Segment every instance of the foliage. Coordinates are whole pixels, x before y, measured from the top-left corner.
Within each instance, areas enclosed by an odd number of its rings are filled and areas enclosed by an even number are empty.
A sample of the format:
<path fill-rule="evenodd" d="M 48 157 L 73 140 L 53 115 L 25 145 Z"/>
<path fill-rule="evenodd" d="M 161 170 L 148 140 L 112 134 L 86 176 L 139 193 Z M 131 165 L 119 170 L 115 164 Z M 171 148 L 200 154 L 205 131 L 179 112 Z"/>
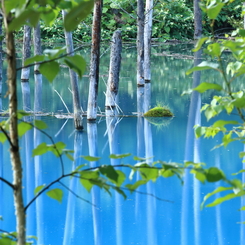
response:
<path fill-rule="evenodd" d="M 173 114 L 168 107 L 164 106 L 158 106 L 156 107 L 155 107 L 151 109 L 145 113 L 144 114 L 145 117 L 172 117 L 173 115 Z"/>
<path fill-rule="evenodd" d="M 215 118 L 222 113 L 227 113 L 228 115 L 235 114 L 239 117 L 239 121 L 231 119 L 232 120 L 226 121 L 221 119 L 217 120 L 210 126 L 205 126 L 195 125 L 195 134 L 197 138 L 203 136 L 207 138 L 214 137 L 220 133 L 223 135 L 221 144 L 217 145 L 215 148 L 223 146 L 225 147 L 233 141 L 238 141 L 244 144 L 245 126 L 245 117 L 244 113 L 245 103 L 245 94 L 243 90 L 235 90 L 236 79 L 245 74 L 245 55 L 244 51 L 245 39 L 245 34 L 244 30 L 237 30 L 234 40 L 215 40 L 212 36 L 211 38 L 205 37 L 201 38 L 197 43 L 194 51 L 197 51 L 202 48 L 207 55 L 211 57 L 212 61 L 203 61 L 197 66 L 187 71 L 187 74 L 198 71 L 209 70 L 211 69 L 216 71 L 221 74 L 223 81 L 215 83 L 204 82 L 197 86 L 194 90 L 200 93 L 205 93 L 210 90 L 215 90 L 220 93 L 214 96 L 209 104 L 204 104 L 201 109 L 204 113 L 208 121 L 213 118 Z M 221 179 L 225 181 L 228 185 L 228 187 L 219 187 L 211 193 L 206 195 L 202 204 L 202 208 L 208 199 L 217 193 L 226 193 L 224 196 L 217 198 L 211 203 L 205 206 L 210 207 L 220 204 L 225 201 L 238 197 L 244 196 L 245 192 L 244 187 L 244 183 L 237 179 L 231 180 L 226 179 L 221 171 L 214 167 L 211 172 L 216 172 L 214 180 Z M 202 9 L 213 23 L 219 16 L 223 7 L 233 1 L 226 1 L 214 0 L 212 1 L 207 1 L 201 5 Z M 203 170 L 192 170 L 192 171 L 200 181 L 204 181 L 206 177 L 203 176 Z M 232 60 L 227 62 L 223 58 L 225 52 L 229 52 L 232 56 Z M 244 152 L 240 152 L 240 158 L 245 156 Z M 245 172 L 242 169 L 239 173 Z"/>

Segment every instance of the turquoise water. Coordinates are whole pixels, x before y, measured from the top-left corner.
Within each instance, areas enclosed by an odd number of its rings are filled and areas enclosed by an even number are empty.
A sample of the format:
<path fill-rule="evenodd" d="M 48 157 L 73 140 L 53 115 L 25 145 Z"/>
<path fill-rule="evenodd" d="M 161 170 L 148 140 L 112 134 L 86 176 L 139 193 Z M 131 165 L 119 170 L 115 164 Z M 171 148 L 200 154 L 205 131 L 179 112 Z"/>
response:
<path fill-rule="evenodd" d="M 162 178 L 139 189 L 141 193 L 127 194 L 127 200 L 112 191 L 112 196 L 97 188 L 93 188 L 90 194 L 81 186 L 78 179 L 64 179 L 53 187 L 63 189 L 64 195 L 61 204 L 45 195 L 40 196 L 27 210 L 27 234 L 36 236 L 38 240 L 33 244 L 44 245 L 70 244 L 103 245 L 109 244 L 122 245 L 134 244 L 147 245 L 179 244 L 184 245 L 223 245 L 228 244 L 237 245 L 245 243 L 244 234 L 244 225 L 239 223 L 245 221 L 245 214 L 237 209 L 244 205 L 244 200 L 236 199 L 222 204 L 216 207 L 200 209 L 200 205 L 205 195 L 224 183 L 209 183 L 204 185 L 194 179 L 192 174 L 187 173 L 184 177 L 184 184 L 176 177 Z M 206 163 L 207 166 L 216 166 L 221 168 L 228 177 L 242 168 L 242 161 L 238 156 L 239 152 L 243 151 L 243 145 L 234 142 L 226 148 L 221 148 L 211 151 L 214 146 L 220 143 L 221 135 L 213 139 L 195 139 L 192 128 L 194 124 L 202 122 L 206 124 L 205 118 L 199 112 L 201 104 L 209 100 L 209 96 L 201 98 L 196 95 L 192 97 L 188 96 L 180 97 L 181 92 L 191 86 L 194 78 L 185 76 L 185 70 L 193 66 L 193 60 L 177 59 L 172 57 L 154 56 L 152 63 L 153 67 L 152 92 L 152 106 L 158 102 L 167 102 L 169 106 L 175 113 L 175 117 L 171 120 L 165 121 L 163 126 L 156 126 L 143 118 L 127 117 L 114 119 L 99 118 L 96 124 L 89 124 L 84 120 L 85 130 L 81 133 L 75 132 L 72 120 L 58 119 L 47 117 L 42 118 L 48 125 L 47 133 L 57 142 L 62 141 L 66 144 L 66 148 L 75 150 L 74 155 L 75 163 L 64 157 L 64 172 L 68 173 L 77 166 L 84 163 L 89 167 L 105 164 L 116 164 L 123 163 L 136 164 L 132 156 L 149 157 L 149 162 L 159 160 L 170 162 L 182 163 L 186 160 Z M 24 186 L 25 202 L 28 203 L 34 196 L 34 190 L 36 186 L 49 183 L 61 176 L 62 170 L 59 160 L 50 153 L 32 158 L 32 149 L 42 142 L 51 143 L 46 136 L 37 131 L 31 130 L 20 141 L 24 172 Z M 132 64 L 135 60 L 135 50 L 124 50 L 121 86 L 119 104 L 126 115 L 136 111 L 135 77 L 131 77 Z M 0 182 L 0 214 L 4 218 L 0 223 L 0 230 L 15 231 L 15 222 L 12 192 L 9 187 Z M 0 145 L 0 175 L 11 181 L 12 176 L 8 149 L 8 145 Z M 49 100 L 44 100 L 44 109 L 50 108 L 54 111 L 65 110 L 59 99 L 54 97 Z M 50 86 L 56 86 L 67 100 L 67 104 L 71 107 L 68 96 L 65 96 L 67 87 L 65 79 L 56 81 Z M 100 161 L 89 163 L 79 156 L 95 155 L 101 157 Z M 132 155 L 121 160 L 113 160 L 107 157 L 111 154 L 123 154 L 130 153 Z M 163 46 L 154 48 L 155 53 L 166 50 L 170 52 L 176 48 Z M 86 79 L 80 83 L 82 94 L 86 97 Z M 101 81 L 100 104 L 103 109 L 103 85 Z M 185 46 L 177 52 L 185 53 L 189 50 Z M 48 99 L 50 95 L 45 92 L 44 97 Z M 206 79 L 207 75 L 203 74 L 201 80 Z M 130 170 L 123 169 L 128 175 Z M 73 192 L 83 199 L 77 198 Z M 217 78 L 213 75 L 210 80 Z M 241 174 L 238 178 L 245 178 Z"/>

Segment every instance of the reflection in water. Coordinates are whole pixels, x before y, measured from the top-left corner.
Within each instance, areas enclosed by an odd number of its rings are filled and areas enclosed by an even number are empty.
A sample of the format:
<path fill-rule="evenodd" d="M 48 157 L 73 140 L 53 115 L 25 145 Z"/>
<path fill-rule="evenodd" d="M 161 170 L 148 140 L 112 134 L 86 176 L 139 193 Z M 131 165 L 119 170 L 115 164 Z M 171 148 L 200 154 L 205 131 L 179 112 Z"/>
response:
<path fill-rule="evenodd" d="M 98 186 L 94 186 L 91 191 L 92 203 L 93 204 L 92 209 L 93 221 L 94 241 L 94 245 L 102 245 L 102 237 L 101 233 L 102 229 L 101 222 L 100 198 L 100 190 Z M 94 157 L 98 157 L 98 149 L 97 128 L 97 124 L 95 123 L 87 123 L 88 141 L 89 151 L 89 155 Z M 90 167 L 96 167 L 99 165 L 97 161 L 93 161 L 95 162 L 90 162 Z"/>
<path fill-rule="evenodd" d="M 25 149 L 25 159 L 26 179 L 25 185 L 26 195 L 26 202 L 29 203 L 34 196 L 33 197 L 34 192 L 33 191 L 35 188 L 35 170 L 33 162 L 32 154 L 33 144 L 33 131 L 29 129 L 24 136 L 23 148 Z M 33 204 L 28 207 L 26 215 L 26 223 L 27 225 L 26 230 L 26 234 L 29 235 L 34 235 L 36 232 L 36 228 L 35 219 L 32 218 L 35 216 L 35 204 Z M 31 118 L 26 118 L 28 122 L 29 120 Z"/>
<path fill-rule="evenodd" d="M 35 203 L 36 207 L 36 219 L 37 229 L 36 234 L 38 238 L 38 244 L 42 245 L 43 243 L 44 245 L 44 235 L 45 237 L 44 228 L 44 202 L 44 197 L 45 196 L 41 195 L 36 199 Z M 41 156 L 36 156 L 34 157 L 35 177 L 35 188 L 44 184 L 43 175 L 43 168 L 41 158 Z M 38 129 L 34 128 L 34 148 L 35 148 L 40 144 L 42 143 L 41 138 L 41 133 Z M 41 118 L 37 118 L 35 119 L 39 119 Z"/>
<path fill-rule="evenodd" d="M 78 184 L 79 180 L 78 178 L 72 178 L 69 183 L 69 189 L 72 190 L 68 192 L 68 197 L 66 214 L 65 227 L 64 234 L 63 245 L 70 244 L 74 243 L 74 238 L 76 229 L 75 228 L 75 220 L 76 212 L 75 214 L 76 206 L 76 201 L 77 197 L 73 193 L 77 193 L 79 182 Z M 81 160 L 80 156 L 82 155 L 82 134 L 79 130 L 75 132 L 74 143 L 74 160 L 73 165 L 71 171 L 73 171 L 81 164 Z"/>
<path fill-rule="evenodd" d="M 118 118 L 116 117 L 106 117 L 106 121 L 108 138 L 109 144 L 110 154 L 119 154 L 119 140 L 118 136 L 119 132 L 118 125 Z M 122 196 L 120 195 L 121 194 L 115 193 L 115 210 L 116 222 L 115 226 L 116 232 L 116 245 L 123 245 L 122 228 L 122 214 L 121 210 L 122 202 L 124 201 Z M 112 159 L 111 157 L 110 162 L 111 160 L 111 165 L 119 165 L 120 163 L 120 159 Z"/>
<path fill-rule="evenodd" d="M 185 153 L 185 161 L 189 161 L 198 162 L 200 161 L 199 153 L 200 149 L 200 145 L 199 139 L 195 138 L 193 129 L 194 125 L 199 124 L 200 126 L 201 120 L 200 112 L 201 106 L 201 97 L 199 92 L 193 91 L 191 97 L 188 119 L 187 127 Z M 188 237 L 188 231 L 190 228 L 189 222 L 190 216 L 190 199 L 191 197 L 190 192 L 191 180 L 191 176 L 188 169 L 186 168 L 184 178 L 184 184 L 182 194 L 182 202 L 181 225 L 181 245 L 187 245 L 189 240 Z M 199 238 L 200 226 L 199 219 L 200 221 L 199 209 L 200 211 L 200 183 L 194 179 L 193 182 L 193 196 L 194 204 L 193 202 L 194 214 L 194 236 L 196 244 L 200 244 Z M 193 88 L 200 84 L 201 73 L 199 71 L 193 73 Z M 201 60 L 202 50 L 200 50 L 194 54 L 194 66 L 197 66 Z"/>

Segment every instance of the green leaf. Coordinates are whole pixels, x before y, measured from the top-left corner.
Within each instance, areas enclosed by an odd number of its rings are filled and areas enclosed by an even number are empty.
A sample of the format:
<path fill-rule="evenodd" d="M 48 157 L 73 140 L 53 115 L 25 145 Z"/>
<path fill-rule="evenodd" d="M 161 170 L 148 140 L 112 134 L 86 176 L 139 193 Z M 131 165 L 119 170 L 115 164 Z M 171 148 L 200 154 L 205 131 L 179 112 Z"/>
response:
<path fill-rule="evenodd" d="M 102 165 L 99 169 L 100 172 L 108 178 L 116 182 L 117 183 L 118 178 L 118 174 L 115 170 L 111 165 Z"/>
<path fill-rule="evenodd" d="M 23 12 L 17 17 L 13 19 L 10 23 L 8 27 L 8 31 L 10 32 L 15 31 L 19 31 L 19 30 L 24 24 L 28 24 L 27 23 L 32 25 L 32 27 L 36 26 L 36 25 L 38 22 L 40 14 L 33 9 L 28 9 Z"/>
<path fill-rule="evenodd" d="M 234 193 L 227 194 L 226 196 L 215 199 L 213 202 L 205 206 L 208 207 L 212 207 L 220 204 L 224 202 L 225 201 L 227 201 L 237 197 L 240 197 L 245 195 L 245 191 L 242 191 L 236 194 Z"/>
<path fill-rule="evenodd" d="M 116 170 L 116 171 L 118 175 L 118 176 L 117 180 L 116 185 L 119 187 L 123 184 L 126 178 L 125 174 L 123 174 L 125 173 L 119 170 Z"/>
<path fill-rule="evenodd" d="M 41 185 L 35 188 L 34 193 L 34 195 L 37 195 L 45 186 L 45 184 Z"/>
<path fill-rule="evenodd" d="M 234 99 L 232 103 L 235 107 L 240 108 L 245 108 L 245 98 L 243 97 L 241 98 Z"/>
<path fill-rule="evenodd" d="M 47 128 L 47 125 L 44 121 L 40 120 L 34 120 L 34 126 L 39 129 L 42 130 Z"/>
<path fill-rule="evenodd" d="M 224 179 L 224 177 L 225 177 L 223 172 L 219 169 L 215 167 L 213 167 L 209 168 L 206 172 L 206 177 L 208 182 L 216 182 L 220 180 Z"/>
<path fill-rule="evenodd" d="M 94 0 L 89 0 L 85 1 L 85 0 L 81 2 L 76 6 L 74 7 L 66 14 L 64 21 L 64 26 L 66 31 L 73 31 L 78 25 L 83 20 L 90 14 L 92 9 L 93 9 L 94 4 Z"/>
<path fill-rule="evenodd" d="M 175 173 L 170 169 L 166 169 L 168 170 L 160 170 L 161 177 L 162 176 L 165 178 L 172 177 Z"/>
<path fill-rule="evenodd" d="M 236 121 L 232 121 L 234 120 L 229 121 L 223 120 L 220 120 L 216 121 L 213 125 L 213 127 L 222 127 L 228 124 L 232 124 L 236 125 L 239 123 Z"/>
<path fill-rule="evenodd" d="M 80 174 L 80 181 L 81 183 L 85 188 L 89 193 L 91 189 L 95 183 L 95 182 L 99 183 L 99 174 L 97 170 L 95 171 L 81 171 Z"/>
<path fill-rule="evenodd" d="M 245 206 L 244 206 L 240 208 L 239 211 L 245 211 Z"/>
<path fill-rule="evenodd" d="M 67 157 L 69 160 L 74 161 L 74 160 L 73 156 L 65 151 L 64 153 Z"/>
<path fill-rule="evenodd" d="M 146 161 L 146 158 L 144 158 L 135 156 L 134 155 L 133 160 L 138 161 Z"/>
<path fill-rule="evenodd" d="M 111 187 L 121 195 L 123 196 L 126 201 L 127 197 L 124 191 L 118 187 Z"/>
<path fill-rule="evenodd" d="M 204 82 L 202 83 L 192 90 L 199 91 L 197 92 L 202 93 L 208 90 L 213 89 L 219 91 L 223 90 L 222 89 L 222 86 L 221 86 L 217 84 Z"/>
<path fill-rule="evenodd" d="M 186 73 L 188 75 L 194 72 L 195 71 L 200 71 L 204 70 L 213 69 L 217 70 L 219 66 L 219 64 L 211 62 L 204 61 L 199 64 L 199 65 L 188 70 Z"/>
<path fill-rule="evenodd" d="M 109 158 L 114 159 L 121 159 L 127 157 L 131 155 L 130 153 L 125 153 L 127 154 L 111 154 L 109 157 Z"/>
<path fill-rule="evenodd" d="M 60 202 L 61 204 L 63 196 L 63 191 L 61 189 L 57 188 L 56 188 L 54 189 L 53 189 L 49 191 L 46 193 L 49 197 L 54 199 Z"/>
<path fill-rule="evenodd" d="M 1 132 L 0 133 L 0 142 L 3 143 L 7 140 L 7 138 L 5 134 Z"/>
<path fill-rule="evenodd" d="M 36 56 L 26 59 L 24 63 L 24 66 L 28 66 L 29 64 L 33 64 L 37 62 L 41 62 L 45 60 L 45 55 L 36 55 Z"/>
<path fill-rule="evenodd" d="M 65 58 L 64 61 L 69 67 L 70 68 L 76 72 L 79 76 L 81 78 L 84 73 L 86 69 L 86 62 L 82 56 L 80 55 L 73 55 L 75 56 L 70 56 Z"/>
<path fill-rule="evenodd" d="M 51 61 L 53 62 L 43 63 L 41 64 L 39 68 L 41 73 L 50 81 L 48 82 L 52 82 L 59 72 L 60 68 L 58 63 L 55 61 Z"/>
<path fill-rule="evenodd" d="M 88 161 L 92 162 L 97 161 L 101 158 L 100 157 L 88 156 L 80 156 L 83 158 Z"/>
<path fill-rule="evenodd" d="M 32 153 L 32 157 L 39 155 L 45 154 L 49 149 L 49 148 L 46 143 L 43 142 L 34 149 L 33 149 Z"/>
<path fill-rule="evenodd" d="M 135 191 L 138 187 L 147 183 L 149 181 L 145 180 L 140 180 L 138 181 L 133 184 L 127 184 L 126 187 L 127 188 L 129 189 L 131 193 Z"/>
<path fill-rule="evenodd" d="M 232 187 L 225 187 L 219 186 L 221 187 L 216 188 L 213 192 L 209 193 L 206 195 L 205 196 L 203 201 L 201 205 L 201 209 L 203 209 L 204 205 L 207 200 L 207 199 L 216 194 L 224 191 L 232 190 L 234 188 Z"/>
<path fill-rule="evenodd" d="M 212 1 L 211 3 L 207 8 L 207 14 L 210 20 L 211 19 L 216 19 L 216 18 L 225 4 L 226 3 L 220 3 L 222 2 L 215 4 L 217 5 L 213 5 Z"/>
<path fill-rule="evenodd" d="M 204 184 L 206 180 L 206 176 L 204 172 L 201 170 L 196 169 L 192 169 L 191 172 L 192 173 L 195 175 L 195 178 Z"/>
<path fill-rule="evenodd" d="M 206 37 L 202 37 L 204 38 L 200 38 L 197 42 L 194 49 L 191 51 L 196 52 L 199 50 L 200 50 L 200 49 L 205 42 L 210 38 Z"/>
<path fill-rule="evenodd" d="M 21 137 L 29 130 L 33 128 L 32 125 L 26 122 L 22 122 L 18 124 L 18 133 L 19 137 Z"/>
<path fill-rule="evenodd" d="M 152 168 L 147 165 L 148 166 L 143 167 L 145 166 L 141 166 L 139 169 L 140 175 L 141 173 L 142 178 L 146 179 L 148 181 L 150 180 L 155 181 L 159 176 L 159 172 L 157 168 Z"/>
<path fill-rule="evenodd" d="M 18 110 L 17 114 L 17 118 L 20 119 L 21 119 L 25 116 L 30 116 L 31 114 L 26 112 L 22 110 Z"/>

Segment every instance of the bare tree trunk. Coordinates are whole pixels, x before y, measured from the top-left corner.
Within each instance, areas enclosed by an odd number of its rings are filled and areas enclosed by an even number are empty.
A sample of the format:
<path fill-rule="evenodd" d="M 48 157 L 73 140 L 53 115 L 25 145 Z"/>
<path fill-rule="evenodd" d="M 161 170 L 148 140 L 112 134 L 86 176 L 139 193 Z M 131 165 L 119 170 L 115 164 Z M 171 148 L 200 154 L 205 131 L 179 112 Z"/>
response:
<path fill-rule="evenodd" d="M 194 0 L 194 40 L 200 39 L 202 35 L 202 12 L 199 6 L 200 0 Z"/>
<path fill-rule="evenodd" d="M 150 83 L 151 81 L 151 68 L 150 64 L 151 60 L 150 61 L 151 55 L 151 42 L 152 24 L 153 6 L 153 0 L 146 0 L 145 15 L 144 37 L 144 75 L 145 83 Z"/>
<path fill-rule="evenodd" d="M 10 151 L 11 161 L 13 172 L 14 199 L 15 209 L 16 214 L 17 232 L 17 245 L 25 245 L 26 229 L 26 223 L 24 207 L 23 201 L 22 184 L 22 165 L 20 157 L 18 137 L 18 133 L 17 104 L 17 98 L 16 67 L 16 62 L 15 49 L 14 36 L 13 32 L 6 31 L 6 38 L 7 60 L 7 80 L 9 96 L 9 115 L 10 113 L 9 122 L 9 135 Z M 11 21 L 11 13 L 4 16 L 4 20 L 5 30 L 7 30 L 9 25 Z M 2 3 L 2 9 L 4 13 L 5 11 L 4 0 Z"/>
<path fill-rule="evenodd" d="M 97 0 L 96 2 L 95 0 L 94 11 L 93 21 L 92 34 L 92 45 L 91 52 L 90 71 L 90 75 L 89 94 L 88 101 L 87 116 L 87 120 L 90 121 L 95 121 L 97 116 L 97 98 L 98 94 L 99 74 L 100 50 L 101 28 L 101 24 L 102 8 L 103 0 Z"/>
<path fill-rule="evenodd" d="M 26 68 L 23 68 L 21 72 L 21 82 L 22 92 L 23 110 L 26 111 L 30 111 L 31 109 L 30 89 L 29 79 L 30 73 L 30 67 Z M 23 57 L 22 62 L 23 67 L 26 59 L 30 58 L 31 54 L 31 27 L 27 25 L 25 25 L 24 28 L 24 35 L 22 53 Z"/>
<path fill-rule="evenodd" d="M 69 68 L 70 80 L 71 85 L 72 89 L 73 105 L 74 122 L 76 130 L 82 130 L 83 128 L 82 110 L 81 109 L 80 99 L 78 87 L 78 79 L 77 75 L 73 70 Z M 67 53 L 74 55 L 74 51 L 72 34 L 73 33 L 65 31 L 64 34 L 65 34 L 66 46 Z M 64 18 L 66 13 L 64 12 L 66 11 L 62 11 L 63 17 Z"/>
<path fill-rule="evenodd" d="M 107 116 L 114 116 L 116 113 L 115 107 L 116 107 L 117 98 L 119 83 L 119 76 L 121 64 L 121 54 L 122 48 L 121 31 L 118 30 L 114 32 L 112 39 L 111 46 L 110 63 L 109 72 L 109 76 L 107 84 L 106 99 L 105 105 L 106 113 Z"/>
<path fill-rule="evenodd" d="M 42 109 L 42 75 L 39 70 L 39 66 L 37 63 L 34 68 L 35 87 L 35 91 L 34 108 L 34 112 L 40 112 Z M 36 27 L 35 26 L 33 34 L 34 50 L 34 55 L 40 55 L 42 54 L 41 39 L 40 27 L 40 23 L 38 23 Z"/>
<path fill-rule="evenodd" d="M 137 0 L 137 109 L 138 115 L 139 115 L 143 113 L 143 103 L 142 103 L 144 96 L 144 82 L 145 84 L 144 77 L 144 17 L 144 1 L 142 0 Z"/>

